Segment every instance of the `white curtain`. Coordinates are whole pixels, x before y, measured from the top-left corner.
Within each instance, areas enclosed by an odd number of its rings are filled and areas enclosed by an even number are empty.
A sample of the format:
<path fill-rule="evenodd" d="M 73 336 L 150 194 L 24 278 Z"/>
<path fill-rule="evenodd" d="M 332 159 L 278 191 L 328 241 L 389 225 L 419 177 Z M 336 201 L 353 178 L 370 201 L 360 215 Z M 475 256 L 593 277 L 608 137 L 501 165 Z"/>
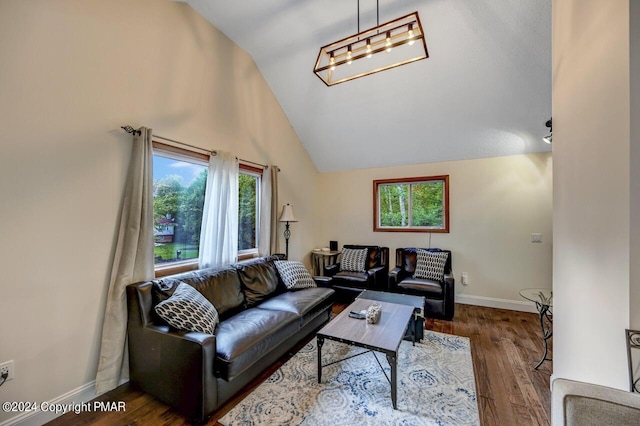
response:
<path fill-rule="evenodd" d="M 278 218 L 277 214 L 278 202 L 278 167 L 274 165 L 269 165 L 262 176 L 260 208 L 259 241 L 258 251 L 260 256 L 265 256 L 276 253 L 279 248 L 279 237 L 277 225 Z"/>
<path fill-rule="evenodd" d="M 128 284 L 154 279 L 153 191 L 153 165 L 152 130 L 142 126 L 139 130 L 140 135 L 134 134 L 133 144 L 120 220 L 119 229 L 106 304 L 98 369 L 96 377 L 96 393 L 101 394 L 118 386 L 121 380 L 129 379 L 128 358 L 126 341 L 127 325 L 127 309 L 125 288 Z"/>
<path fill-rule="evenodd" d="M 237 158 L 228 152 L 218 151 L 216 155 L 211 156 L 210 160 L 206 187 L 200 238 L 199 261 L 200 268 L 205 268 L 218 266 L 236 262 L 238 253 L 238 180 L 239 170 Z"/>

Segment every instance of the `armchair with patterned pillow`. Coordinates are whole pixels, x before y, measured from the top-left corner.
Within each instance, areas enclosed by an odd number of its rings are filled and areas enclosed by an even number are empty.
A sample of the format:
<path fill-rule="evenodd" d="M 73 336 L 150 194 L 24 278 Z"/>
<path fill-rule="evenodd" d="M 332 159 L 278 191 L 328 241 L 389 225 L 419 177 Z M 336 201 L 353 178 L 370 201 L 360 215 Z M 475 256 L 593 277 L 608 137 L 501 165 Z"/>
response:
<path fill-rule="evenodd" d="M 396 267 L 389 272 L 389 291 L 420 296 L 425 296 L 425 317 L 438 319 L 451 320 L 454 315 L 454 302 L 455 282 L 452 270 L 451 251 L 438 249 L 406 248 L 397 248 L 396 253 Z"/>
<path fill-rule="evenodd" d="M 331 287 L 336 291 L 339 296 L 345 296 L 351 298 L 356 297 L 361 291 L 366 289 L 375 290 L 386 290 L 387 285 L 389 249 L 386 247 L 363 245 L 344 245 L 339 262 L 333 265 L 326 266 L 324 269 L 325 276 L 332 277 L 331 282 Z"/>

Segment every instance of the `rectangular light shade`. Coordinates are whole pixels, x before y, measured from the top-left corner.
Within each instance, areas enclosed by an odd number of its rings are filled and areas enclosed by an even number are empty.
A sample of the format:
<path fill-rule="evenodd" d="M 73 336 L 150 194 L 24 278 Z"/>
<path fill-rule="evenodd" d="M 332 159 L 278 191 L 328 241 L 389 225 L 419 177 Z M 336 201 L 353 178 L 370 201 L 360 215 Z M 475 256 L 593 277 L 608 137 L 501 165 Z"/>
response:
<path fill-rule="evenodd" d="M 410 14 L 330 44 L 321 48 L 313 71 L 326 85 L 330 86 L 364 76 L 428 58 L 428 53 L 425 38 L 417 11 Z"/>

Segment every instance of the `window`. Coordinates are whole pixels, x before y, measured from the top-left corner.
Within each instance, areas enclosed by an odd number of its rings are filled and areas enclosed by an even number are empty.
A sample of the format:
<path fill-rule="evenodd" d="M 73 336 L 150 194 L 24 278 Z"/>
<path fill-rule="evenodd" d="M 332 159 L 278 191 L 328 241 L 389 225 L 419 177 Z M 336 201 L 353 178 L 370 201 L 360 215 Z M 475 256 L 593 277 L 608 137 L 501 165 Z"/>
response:
<path fill-rule="evenodd" d="M 436 232 L 449 233 L 449 193 L 448 185 L 449 175 L 441 176 L 378 180 L 374 180 L 374 231 L 403 232 Z"/>
<path fill-rule="evenodd" d="M 179 148 L 154 142 L 153 169 L 154 255 L 156 269 L 167 269 L 168 273 L 196 268 L 199 253 L 200 234 L 208 169 L 208 156 Z M 241 164 L 239 172 L 239 189 L 238 252 L 241 259 L 257 255 L 258 248 L 260 184 L 262 169 Z M 179 269 L 172 269 L 173 266 L 186 266 Z"/>
<path fill-rule="evenodd" d="M 208 167 L 207 156 L 198 157 L 189 152 L 166 151 L 154 144 L 153 168 L 154 224 L 154 256 L 156 266 L 179 262 L 192 261 L 198 258 L 199 253 L 200 233 Z"/>
<path fill-rule="evenodd" d="M 239 177 L 239 211 L 238 225 L 239 229 L 238 240 L 238 249 L 240 258 L 250 255 L 257 254 L 258 250 L 259 214 L 260 206 L 259 202 L 260 198 L 260 182 L 262 174 L 262 169 L 249 166 L 244 164 L 240 164 Z"/>

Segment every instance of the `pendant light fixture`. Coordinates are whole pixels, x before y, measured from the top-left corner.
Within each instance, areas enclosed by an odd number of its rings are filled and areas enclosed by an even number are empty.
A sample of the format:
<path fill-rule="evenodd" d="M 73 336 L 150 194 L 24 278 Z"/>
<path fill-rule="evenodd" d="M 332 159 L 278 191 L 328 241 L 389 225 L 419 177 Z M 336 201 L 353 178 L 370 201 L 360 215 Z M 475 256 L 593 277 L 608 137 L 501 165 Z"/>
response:
<path fill-rule="evenodd" d="M 415 12 L 380 25 L 379 20 L 379 7 L 377 3 L 377 26 L 364 31 L 360 31 L 359 0 L 358 3 L 358 33 L 322 47 L 319 53 L 313 72 L 328 86 L 333 85 L 428 58 L 428 53 L 425 39 L 418 12 Z"/>

